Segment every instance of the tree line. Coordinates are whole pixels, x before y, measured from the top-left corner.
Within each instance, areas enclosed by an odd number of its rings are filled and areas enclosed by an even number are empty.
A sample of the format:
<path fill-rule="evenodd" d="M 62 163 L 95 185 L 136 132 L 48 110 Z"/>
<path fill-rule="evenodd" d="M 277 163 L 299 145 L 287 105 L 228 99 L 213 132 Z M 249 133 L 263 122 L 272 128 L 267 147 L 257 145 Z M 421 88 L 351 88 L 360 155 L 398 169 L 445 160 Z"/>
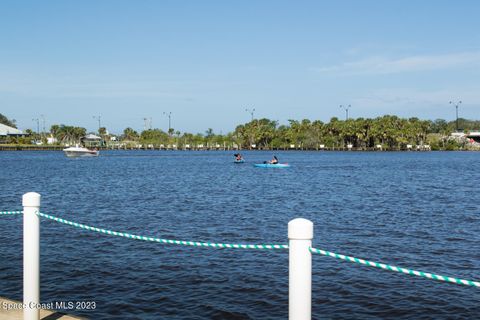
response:
<path fill-rule="evenodd" d="M 336 117 L 331 118 L 329 122 L 305 119 L 301 120 L 289 120 L 287 124 L 279 125 L 277 121 L 265 118 L 253 120 L 237 126 L 234 131 L 226 134 L 217 134 L 210 128 L 203 133 L 196 134 L 177 131 L 172 128 L 166 132 L 160 129 L 150 129 L 138 132 L 129 127 L 123 130 L 122 134 L 117 135 L 116 143 L 135 145 L 141 144 L 159 146 L 175 145 L 179 148 L 192 147 L 215 148 L 227 146 L 245 149 L 287 149 L 292 148 L 310 150 L 325 148 L 335 149 L 351 147 L 357 149 L 370 149 L 380 145 L 385 149 L 398 150 L 405 149 L 408 145 L 417 146 L 429 145 L 434 149 L 454 149 L 459 147 L 458 142 L 448 138 L 450 134 L 456 131 L 456 121 L 447 121 L 442 119 L 432 120 L 424 120 L 414 117 L 407 119 L 392 115 L 386 115 L 375 118 L 361 118 L 341 120 Z M 49 133 L 60 144 L 67 144 L 78 143 L 87 132 L 86 128 L 63 125 L 51 125 Z M 459 127 L 466 131 L 480 128 L 480 121 L 476 120 L 459 119 Z M 96 132 L 106 141 L 110 141 L 112 136 L 104 126 Z M 27 133 L 38 139 L 45 138 L 45 134 L 36 137 L 37 133 L 27 129 Z"/>
<path fill-rule="evenodd" d="M 433 120 L 422 120 L 414 117 L 406 119 L 391 115 L 387 115 L 376 118 L 361 118 L 342 120 L 335 117 L 328 122 L 323 122 L 319 120 L 312 121 L 308 119 L 298 120 L 289 120 L 287 125 L 279 125 L 277 121 L 265 118 L 257 119 L 237 126 L 234 131 L 226 134 L 217 134 L 210 128 L 203 133 L 190 133 L 177 131 L 173 129 L 167 132 L 157 128 L 145 130 L 138 132 L 131 128 L 126 128 L 118 137 L 118 141 L 133 145 L 175 146 L 179 148 L 192 147 L 215 148 L 227 146 L 243 149 L 287 149 L 291 148 L 309 150 L 317 150 L 322 148 L 337 149 L 351 147 L 357 149 L 372 149 L 379 145 L 386 149 L 395 150 L 405 149 L 408 145 L 417 146 L 429 145 L 434 149 L 456 149 L 462 146 L 456 141 L 449 139 L 450 134 L 456 131 L 456 122 L 441 119 Z M 480 128 L 480 121 L 473 121 L 459 118 L 459 125 L 466 131 Z M 60 142 L 68 136 L 63 129 L 70 128 L 61 126 L 57 138 Z M 102 138 L 107 138 L 106 128 L 100 128 L 99 133 Z M 80 138 L 83 132 L 79 131 L 76 138 Z"/>
<path fill-rule="evenodd" d="M 395 150 L 405 149 L 408 145 L 415 146 L 429 145 L 437 149 L 446 148 L 456 142 L 449 139 L 450 134 L 456 130 L 456 121 L 448 122 L 442 119 L 433 120 L 422 120 L 415 117 L 406 119 L 391 115 L 386 115 L 378 118 L 360 118 L 343 120 L 333 117 L 329 122 L 325 123 L 319 120 L 312 121 L 308 119 L 300 120 L 289 120 L 289 125 L 280 125 L 275 121 L 267 119 L 258 119 L 242 125 L 237 126 L 233 134 L 242 147 L 247 148 L 252 145 L 268 149 L 293 147 L 299 149 L 318 149 L 323 147 L 330 148 L 342 148 L 351 147 L 357 149 L 370 149 L 380 145 L 384 148 Z M 459 124 L 466 132 L 480 127 L 480 121 L 473 121 L 459 118 Z"/>

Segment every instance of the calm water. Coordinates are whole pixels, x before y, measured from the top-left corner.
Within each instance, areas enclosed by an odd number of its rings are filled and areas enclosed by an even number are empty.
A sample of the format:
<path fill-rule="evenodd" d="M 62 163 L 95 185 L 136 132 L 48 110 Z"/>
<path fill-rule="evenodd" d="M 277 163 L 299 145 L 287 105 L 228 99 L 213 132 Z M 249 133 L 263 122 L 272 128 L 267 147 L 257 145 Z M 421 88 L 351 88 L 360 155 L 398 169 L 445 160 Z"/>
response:
<path fill-rule="evenodd" d="M 247 164 L 232 164 L 232 152 L 209 152 L 113 151 L 94 159 L 68 159 L 58 152 L 0 152 L 0 210 L 21 210 L 21 195 L 29 190 L 42 194 L 42 212 L 87 224 L 137 234 L 177 239 L 237 243 L 287 243 L 287 222 L 296 217 L 310 218 L 315 224 L 315 247 L 391 264 L 475 280 L 480 280 L 480 153 L 335 153 L 295 152 L 277 153 L 281 161 L 293 165 L 288 169 L 253 168 L 251 163 L 269 159 L 273 153 L 261 152 L 245 153 Z M 95 319 L 286 319 L 288 315 L 288 252 L 207 249 L 163 245 L 102 235 L 43 220 L 41 228 L 41 286 L 42 302 L 61 301 L 96 301 L 95 311 L 77 311 L 73 313 Z M 472 319 L 480 316 L 480 289 L 443 283 L 374 269 L 315 255 L 313 259 L 313 318 L 358 319 Z M 0 296 L 22 300 L 22 217 L 0 217 Z"/>

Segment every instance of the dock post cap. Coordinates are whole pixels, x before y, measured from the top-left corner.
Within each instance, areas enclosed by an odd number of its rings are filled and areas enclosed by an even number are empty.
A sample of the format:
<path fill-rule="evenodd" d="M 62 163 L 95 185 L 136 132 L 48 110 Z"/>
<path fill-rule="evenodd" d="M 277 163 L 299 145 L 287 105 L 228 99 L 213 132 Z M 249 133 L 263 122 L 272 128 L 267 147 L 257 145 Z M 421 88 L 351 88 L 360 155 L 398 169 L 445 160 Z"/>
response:
<path fill-rule="evenodd" d="M 40 203 L 41 195 L 35 192 L 28 192 L 22 196 L 22 206 L 27 207 L 40 207 Z"/>
<path fill-rule="evenodd" d="M 312 240 L 313 238 L 313 222 L 307 219 L 301 218 L 297 218 L 292 220 L 288 223 L 288 238 L 291 240 Z"/>

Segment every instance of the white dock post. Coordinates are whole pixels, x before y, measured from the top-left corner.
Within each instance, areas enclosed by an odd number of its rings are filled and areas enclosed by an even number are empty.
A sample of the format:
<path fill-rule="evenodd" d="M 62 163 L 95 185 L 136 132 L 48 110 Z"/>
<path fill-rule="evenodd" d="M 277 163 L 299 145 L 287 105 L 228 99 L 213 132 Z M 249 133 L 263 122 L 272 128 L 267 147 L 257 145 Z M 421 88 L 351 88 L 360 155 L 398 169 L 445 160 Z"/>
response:
<path fill-rule="evenodd" d="M 37 214 L 40 209 L 40 194 L 34 192 L 30 192 L 23 195 L 22 201 L 23 209 L 23 292 L 24 314 L 24 320 L 39 320 L 40 287 L 39 287 L 40 281 L 40 247 L 39 243 L 40 237 L 40 219 Z"/>
<path fill-rule="evenodd" d="M 306 219 L 298 218 L 290 221 L 288 224 L 289 251 L 289 320 L 311 320 L 311 302 L 312 280 L 312 256 L 309 250 L 311 246 L 313 237 L 313 223 Z"/>

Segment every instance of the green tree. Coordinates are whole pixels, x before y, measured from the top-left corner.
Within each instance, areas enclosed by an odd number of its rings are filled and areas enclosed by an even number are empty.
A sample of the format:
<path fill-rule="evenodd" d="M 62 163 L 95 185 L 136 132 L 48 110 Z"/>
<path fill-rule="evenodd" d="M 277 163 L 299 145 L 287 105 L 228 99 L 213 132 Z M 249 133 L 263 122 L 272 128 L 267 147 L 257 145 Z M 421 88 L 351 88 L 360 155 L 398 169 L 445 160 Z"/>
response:
<path fill-rule="evenodd" d="M 129 127 L 127 127 L 127 128 L 123 130 L 123 135 L 122 140 L 133 141 L 135 141 L 139 139 L 139 134 L 133 129 Z"/>
<path fill-rule="evenodd" d="M 141 132 L 140 138 L 140 142 L 143 144 L 151 144 L 156 145 L 165 144 L 169 144 L 170 140 L 170 135 L 166 133 L 160 129 L 148 129 L 150 130 L 145 130 Z"/>
<path fill-rule="evenodd" d="M 15 123 L 16 121 L 14 119 L 10 120 L 7 117 L 0 113 L 0 123 L 15 128 L 17 128 Z"/>

